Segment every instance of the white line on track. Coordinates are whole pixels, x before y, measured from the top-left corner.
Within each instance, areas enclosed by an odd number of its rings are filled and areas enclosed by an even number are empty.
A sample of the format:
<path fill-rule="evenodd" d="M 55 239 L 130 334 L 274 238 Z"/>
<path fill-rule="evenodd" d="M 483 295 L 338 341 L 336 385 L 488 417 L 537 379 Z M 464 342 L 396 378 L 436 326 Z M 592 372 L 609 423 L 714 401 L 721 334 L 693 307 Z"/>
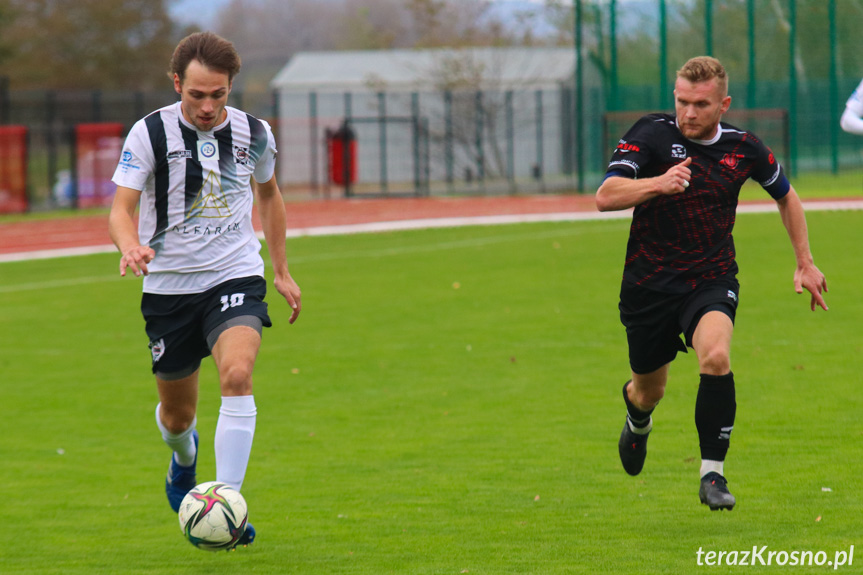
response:
<path fill-rule="evenodd" d="M 631 210 L 613 212 L 573 212 L 434 218 L 378 222 L 332 226 L 321 226 L 288 230 L 286 237 L 291 238 L 355 234 L 470 226 L 483 226 L 543 222 L 561 222 L 627 219 L 631 217 Z M 107 253 L 115 251 L 115 246 L 107 245 L 42 250 L 7 254 L 0 254 L 0 263 Z M 836 201 L 816 201 L 804 202 L 806 211 L 834 211 L 863 210 L 863 200 L 838 200 Z M 763 203 L 741 204 L 738 208 L 738 213 L 757 213 L 776 212 L 777 208 L 774 202 Z"/>

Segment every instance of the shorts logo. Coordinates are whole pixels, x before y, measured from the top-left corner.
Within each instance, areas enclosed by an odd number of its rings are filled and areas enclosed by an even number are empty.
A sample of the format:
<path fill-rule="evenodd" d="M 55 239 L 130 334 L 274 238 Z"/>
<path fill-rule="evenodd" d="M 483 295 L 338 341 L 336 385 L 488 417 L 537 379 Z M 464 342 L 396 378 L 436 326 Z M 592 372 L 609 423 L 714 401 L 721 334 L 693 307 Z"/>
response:
<path fill-rule="evenodd" d="M 161 339 L 157 341 L 151 341 L 149 345 L 151 352 L 152 356 L 152 360 L 154 364 L 159 361 L 164 354 L 165 350 L 165 346 L 164 339 Z"/>
<path fill-rule="evenodd" d="M 682 145 L 678 144 L 674 144 L 671 150 L 671 154 L 672 158 L 680 159 L 684 159 L 687 157 L 687 153 L 686 148 Z"/>
<path fill-rule="evenodd" d="M 200 140 L 197 142 L 198 154 L 200 159 L 210 159 L 219 160 L 218 146 L 214 140 Z"/>
<path fill-rule="evenodd" d="M 727 297 L 731 299 L 735 302 L 739 301 L 738 300 L 738 297 L 735 292 L 731 291 L 733 290 L 728 290 L 727 295 Z"/>

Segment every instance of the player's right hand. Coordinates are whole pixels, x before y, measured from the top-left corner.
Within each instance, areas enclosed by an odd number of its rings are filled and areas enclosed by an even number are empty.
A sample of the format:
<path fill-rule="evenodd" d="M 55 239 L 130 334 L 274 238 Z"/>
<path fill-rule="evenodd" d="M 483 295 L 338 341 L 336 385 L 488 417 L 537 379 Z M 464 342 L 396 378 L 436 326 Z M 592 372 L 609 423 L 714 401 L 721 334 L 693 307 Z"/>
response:
<path fill-rule="evenodd" d="M 147 246 L 137 246 L 127 250 L 122 256 L 119 264 L 120 274 L 123 278 L 126 274 L 127 268 L 131 268 L 135 276 L 148 275 L 149 271 L 147 265 L 155 256 L 155 251 L 151 248 Z"/>
<path fill-rule="evenodd" d="M 687 157 L 684 161 L 672 166 L 662 177 L 661 193 L 667 195 L 672 195 L 680 193 L 687 189 L 692 176 L 691 170 L 688 166 L 692 163 L 692 157 Z"/>

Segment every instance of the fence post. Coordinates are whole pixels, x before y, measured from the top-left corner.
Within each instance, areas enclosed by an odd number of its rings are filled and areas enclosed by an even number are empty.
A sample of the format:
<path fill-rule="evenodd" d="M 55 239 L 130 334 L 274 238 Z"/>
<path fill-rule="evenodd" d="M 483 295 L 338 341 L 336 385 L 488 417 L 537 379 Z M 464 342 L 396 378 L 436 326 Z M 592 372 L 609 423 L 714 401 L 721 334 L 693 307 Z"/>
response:
<path fill-rule="evenodd" d="M 475 94 L 475 138 L 477 170 L 477 177 L 480 185 L 484 187 L 485 169 L 485 163 L 483 141 L 484 120 L 483 105 L 483 93 L 479 89 Z"/>
<path fill-rule="evenodd" d="M 576 48 L 576 78 L 574 94 L 576 108 L 575 112 L 576 134 L 576 140 L 575 144 L 577 168 L 577 191 L 581 192 L 585 191 L 584 182 L 585 175 L 584 156 L 584 85 L 583 66 L 584 60 L 582 56 L 583 50 L 583 38 L 582 33 L 583 23 L 582 0 L 576 0 L 574 4 L 575 12 L 575 36 L 574 40 Z"/>
<path fill-rule="evenodd" d="M 837 175 L 839 171 L 839 145 L 838 141 L 839 107 L 838 78 L 836 56 L 837 37 L 836 24 L 836 4 L 835 0 L 829 0 L 828 7 L 830 54 L 829 70 L 830 77 L 829 81 L 830 105 L 830 119 L 829 123 L 830 129 L 831 155 L 831 170 L 834 175 Z"/>
<path fill-rule="evenodd" d="M 378 102 L 379 134 L 380 177 L 381 186 L 381 190 L 384 194 L 388 193 L 387 156 L 386 104 L 386 94 L 383 92 L 378 92 L 377 96 Z"/>
<path fill-rule="evenodd" d="M 351 178 L 351 168 L 350 147 L 346 142 L 343 148 L 343 152 L 344 156 L 343 160 L 344 170 L 345 197 L 350 197 L 353 195 Z M 345 125 L 346 129 L 349 127 L 352 116 L 352 95 L 350 91 L 344 93 L 344 109 Z"/>
<path fill-rule="evenodd" d="M 797 72 L 795 59 L 796 47 L 796 0 L 789 0 L 789 21 L 790 25 L 789 36 L 789 105 L 790 147 L 789 176 L 795 176 L 797 169 L 797 132 L 796 134 L 798 97 Z"/>
<path fill-rule="evenodd" d="M 757 107 L 756 102 L 756 89 L 757 83 L 755 49 L 755 0 L 747 0 L 748 32 L 748 69 L 747 104 L 748 108 L 752 109 Z"/>
<path fill-rule="evenodd" d="M 445 125 L 444 148 L 446 179 L 448 186 L 449 193 L 454 193 L 454 161 L 453 138 L 452 105 L 452 92 L 448 90 L 444 92 L 444 117 Z"/>
<path fill-rule="evenodd" d="M 53 91 L 47 91 L 45 97 L 45 139 L 48 150 L 47 159 L 47 180 L 49 190 L 52 190 L 55 176 L 57 172 L 58 158 L 57 142 L 55 136 L 56 98 L 56 93 Z M 77 187 L 73 176 L 73 207 L 77 197 Z M 75 167 L 73 163 L 71 167 L 74 176 Z"/>
<path fill-rule="evenodd" d="M 534 179 L 540 183 L 540 188 L 541 192 L 545 192 L 544 185 L 544 154 L 543 139 L 544 135 L 543 130 L 544 115 L 543 104 L 543 94 L 541 89 L 535 90 L 535 110 L 536 120 L 535 124 L 536 142 L 536 163 L 534 167 L 533 174 Z"/>
<path fill-rule="evenodd" d="M 320 193 L 318 176 L 319 172 L 319 163 L 318 150 L 319 152 L 318 131 L 317 92 L 311 91 L 308 96 L 309 100 L 309 116 L 310 120 L 309 131 L 311 182 L 313 190 L 316 196 Z M 329 196 L 329 183 L 327 183 L 327 196 Z"/>
<path fill-rule="evenodd" d="M 511 193 L 515 193 L 516 189 L 514 173 L 514 127 L 513 94 L 513 90 L 508 90 L 505 94 L 505 125 L 507 148 L 507 164 L 506 168 L 507 178 L 510 184 L 510 189 Z"/>
<path fill-rule="evenodd" d="M 611 0 L 609 9 L 610 29 L 610 59 L 609 82 L 609 89 L 610 101 L 607 107 L 609 110 L 616 111 L 620 108 L 618 89 L 618 73 L 617 50 L 616 0 Z"/>
<path fill-rule="evenodd" d="M 419 95 L 416 91 L 411 94 L 411 110 L 413 133 L 413 153 L 414 175 L 414 195 L 419 197 L 421 182 L 421 158 L 419 146 L 420 146 L 420 117 Z"/>
<path fill-rule="evenodd" d="M 713 42 L 712 35 L 713 30 L 712 15 L 712 0 L 705 0 L 705 51 L 706 55 L 711 56 L 713 55 Z"/>
<path fill-rule="evenodd" d="M 2 75 L 4 76 L 0 76 L 0 124 L 9 124 L 11 116 L 11 99 L 9 92 L 10 80 L 8 76 Z"/>
<path fill-rule="evenodd" d="M 660 87 L 659 100 L 661 109 L 665 109 L 665 103 L 670 93 L 668 83 L 668 77 L 667 54 L 668 47 L 667 38 L 667 11 L 666 0 L 660 0 L 659 7 L 659 27 L 660 49 L 659 59 Z"/>

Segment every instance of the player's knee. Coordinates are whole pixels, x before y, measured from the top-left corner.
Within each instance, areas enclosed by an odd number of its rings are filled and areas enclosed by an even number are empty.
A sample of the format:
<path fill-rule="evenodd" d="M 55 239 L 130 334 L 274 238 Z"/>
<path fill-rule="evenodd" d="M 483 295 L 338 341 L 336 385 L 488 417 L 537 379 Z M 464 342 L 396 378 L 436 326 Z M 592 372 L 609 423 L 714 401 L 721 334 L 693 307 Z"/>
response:
<path fill-rule="evenodd" d="M 195 418 L 195 411 L 194 407 L 191 408 L 178 406 L 174 407 L 166 406 L 163 401 L 160 413 L 160 418 L 165 428 L 172 434 L 180 434 L 186 431 L 192 424 Z"/>
<path fill-rule="evenodd" d="M 653 386 L 641 388 L 636 388 L 631 398 L 633 402 L 638 408 L 646 411 L 653 408 L 664 397 L 665 385 L 660 386 Z"/>
<path fill-rule="evenodd" d="M 724 375 L 730 371 L 730 356 L 727 350 L 718 347 L 708 350 L 699 360 L 701 373 L 712 375 Z"/>
<path fill-rule="evenodd" d="M 238 362 L 225 367 L 220 374 L 220 382 L 222 395 L 230 395 L 235 396 L 246 395 L 250 395 L 252 391 L 252 372 L 253 364 L 247 364 L 242 362 Z"/>

